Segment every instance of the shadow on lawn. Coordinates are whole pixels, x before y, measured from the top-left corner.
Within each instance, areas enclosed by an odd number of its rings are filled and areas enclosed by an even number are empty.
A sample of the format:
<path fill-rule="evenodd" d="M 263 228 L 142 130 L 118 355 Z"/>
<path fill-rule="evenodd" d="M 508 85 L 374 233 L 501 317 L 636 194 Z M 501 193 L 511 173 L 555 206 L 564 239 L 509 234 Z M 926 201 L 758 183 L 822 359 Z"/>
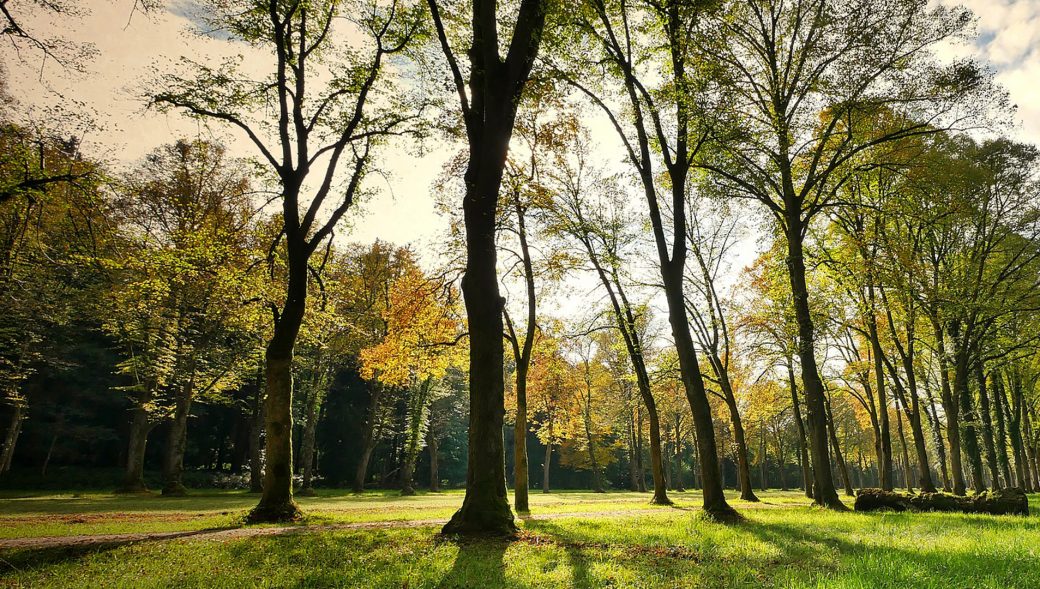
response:
<path fill-rule="evenodd" d="M 503 539 L 474 539 L 470 540 L 444 540 L 458 545 L 459 551 L 452 567 L 436 587 L 439 589 L 501 587 L 506 585 L 504 555 L 511 541 Z"/>

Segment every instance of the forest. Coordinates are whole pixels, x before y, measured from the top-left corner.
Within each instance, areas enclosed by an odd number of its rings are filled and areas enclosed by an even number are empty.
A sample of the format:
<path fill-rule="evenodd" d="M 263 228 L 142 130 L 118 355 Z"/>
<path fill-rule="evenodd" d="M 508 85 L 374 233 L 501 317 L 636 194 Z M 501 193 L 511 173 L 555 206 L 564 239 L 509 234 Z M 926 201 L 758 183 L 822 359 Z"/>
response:
<path fill-rule="evenodd" d="M 989 16 L 948 2 L 896 0 L 113 0 L 104 9 L 79 0 L 0 0 L 0 451 L 0 586 L 731 587 L 1035 587 L 1040 493 L 1040 154 L 1028 99 L 1004 86 L 1000 65 L 979 51 L 1007 33 L 978 32 Z M 137 28 L 178 38 L 183 55 L 159 49 L 126 89 L 137 109 L 126 117 L 86 89 L 109 58 L 104 40 Z M 1033 40 L 1040 43 L 1040 3 L 1001 3 L 1030 16 Z M 106 120 L 163 120 L 136 135 Z M 121 16 L 102 32 L 93 10 Z M 1023 61 L 1040 57 L 1026 39 Z"/>

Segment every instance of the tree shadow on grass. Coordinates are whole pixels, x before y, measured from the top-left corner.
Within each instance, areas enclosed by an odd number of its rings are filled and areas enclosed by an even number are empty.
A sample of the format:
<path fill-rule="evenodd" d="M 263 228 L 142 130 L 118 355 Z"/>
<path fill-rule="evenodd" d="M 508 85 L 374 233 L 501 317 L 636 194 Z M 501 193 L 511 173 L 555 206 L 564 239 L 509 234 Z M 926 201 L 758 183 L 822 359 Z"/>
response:
<path fill-rule="evenodd" d="M 826 525 L 813 526 L 761 521 L 748 524 L 744 529 L 755 537 L 779 550 L 780 556 L 771 564 L 771 568 L 786 571 L 786 585 L 826 586 L 939 588 L 988 586 L 999 587 L 1040 587 L 1040 576 L 1032 559 L 1025 554 L 1018 558 L 1001 558 L 995 553 L 988 557 L 986 550 L 998 547 L 985 546 L 980 539 L 976 545 L 943 544 L 945 538 L 923 533 L 911 546 L 900 546 L 881 537 L 866 541 L 857 541 Z M 974 529 L 992 528 L 1012 532 L 1019 525 L 1024 532 L 1035 530 L 1035 523 L 1023 518 L 988 518 L 970 521 L 954 520 L 945 527 L 964 526 Z M 923 514 L 899 514 L 899 518 L 928 517 Z"/>
<path fill-rule="evenodd" d="M 512 540 L 500 538 L 479 538 L 467 539 L 460 538 L 440 540 L 444 542 L 450 542 L 456 544 L 459 550 L 452 567 L 437 585 L 437 589 L 476 588 L 489 588 L 506 586 L 504 555 Z"/>

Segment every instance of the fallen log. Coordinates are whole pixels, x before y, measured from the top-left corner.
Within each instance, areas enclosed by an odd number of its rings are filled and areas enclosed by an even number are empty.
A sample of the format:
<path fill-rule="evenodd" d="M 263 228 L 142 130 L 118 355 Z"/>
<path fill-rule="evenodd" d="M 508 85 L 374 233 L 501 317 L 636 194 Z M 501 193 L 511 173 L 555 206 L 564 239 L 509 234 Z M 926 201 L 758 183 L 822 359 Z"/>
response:
<path fill-rule="evenodd" d="M 940 493 L 931 493 L 911 494 L 881 490 L 876 488 L 866 488 L 858 490 L 854 505 L 855 511 L 867 512 L 880 510 L 905 511 L 929 511 L 975 513 L 999 515 L 1028 515 L 1028 500 L 1024 490 L 1016 488 L 984 492 L 976 495 L 962 496 Z"/>

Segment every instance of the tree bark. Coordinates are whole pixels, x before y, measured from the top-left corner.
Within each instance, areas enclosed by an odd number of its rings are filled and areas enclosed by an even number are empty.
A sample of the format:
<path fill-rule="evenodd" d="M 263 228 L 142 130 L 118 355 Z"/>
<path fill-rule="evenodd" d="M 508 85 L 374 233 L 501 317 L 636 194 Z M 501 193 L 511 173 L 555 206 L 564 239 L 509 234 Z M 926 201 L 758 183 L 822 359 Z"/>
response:
<path fill-rule="evenodd" d="M 257 375 L 254 394 L 251 400 L 251 408 L 249 442 L 249 471 L 250 493 L 262 493 L 263 485 L 262 437 L 264 430 L 264 376 L 265 372 L 262 361 L 257 365 Z"/>
<path fill-rule="evenodd" d="M 543 472 L 542 493 L 550 493 L 550 476 L 549 478 L 552 452 L 553 449 L 552 444 L 547 444 L 545 452 L 545 458 L 543 462 Z"/>
<path fill-rule="evenodd" d="M 306 411 L 300 453 L 302 476 L 302 482 L 299 494 L 304 495 L 314 495 L 313 485 L 314 465 L 317 425 L 319 420 L 321 403 L 325 395 L 323 389 L 325 379 L 318 377 L 307 398 Z"/>
<path fill-rule="evenodd" d="M 439 441 L 432 431 L 427 433 L 427 444 L 430 460 L 430 481 L 429 488 L 430 492 L 440 492 L 439 461 Z"/>
<path fill-rule="evenodd" d="M 793 411 L 798 432 L 798 449 L 799 465 L 802 472 L 802 487 L 806 498 L 813 499 L 812 476 L 809 460 L 806 428 L 802 418 L 798 396 L 796 380 L 795 381 L 793 358 L 788 358 L 787 365 L 790 391 Z"/>
<path fill-rule="evenodd" d="M 462 287 L 469 328 L 470 346 L 469 364 L 470 388 L 469 439 L 466 494 L 462 506 L 441 531 L 446 534 L 514 534 L 517 530 L 506 496 L 503 435 L 504 397 L 503 305 L 499 292 L 495 237 L 499 192 L 520 98 L 538 51 L 547 11 L 546 0 L 522 0 L 506 60 L 501 59 L 498 39 L 497 4 L 496 0 L 473 0 L 472 39 L 468 90 L 455 61 L 434 0 L 428 0 L 443 50 L 452 67 L 454 81 L 460 97 L 469 145 L 469 157 L 465 177 L 466 190 L 463 205 L 467 258 Z"/>
<path fill-rule="evenodd" d="M 12 409 L 11 415 L 5 435 L 2 454 L 0 454 L 0 473 L 8 472 L 10 470 L 16 445 L 21 432 L 22 424 L 25 418 L 24 403 L 20 402 L 16 402 Z"/>
<path fill-rule="evenodd" d="M 148 435 L 153 427 L 149 418 L 149 413 L 145 406 L 151 401 L 151 392 L 143 393 L 136 401 L 132 413 L 126 466 L 122 483 L 117 492 L 124 493 L 142 493 L 148 490 L 144 481 L 144 468 L 145 454 Z"/>
<path fill-rule="evenodd" d="M 976 366 L 976 379 L 978 383 L 979 399 L 979 413 L 981 417 L 983 442 L 986 450 L 986 460 L 990 473 L 993 489 L 1001 489 L 997 452 L 995 445 L 991 410 L 987 385 L 987 376 L 981 363 Z"/>
<path fill-rule="evenodd" d="M 936 493 L 927 493 L 916 495 L 894 492 L 888 492 L 878 489 L 863 489 L 856 495 L 855 510 L 867 512 L 880 510 L 905 511 L 928 511 L 978 513 L 998 515 L 1029 515 L 1027 495 L 1020 489 L 1010 489 L 979 494 L 969 497 Z"/>
<path fill-rule="evenodd" d="M 261 499 L 248 517 L 251 522 L 295 521 L 302 515 L 293 498 L 293 453 L 292 434 L 293 362 L 295 343 L 301 327 L 306 307 L 308 262 L 307 246 L 303 235 L 287 235 L 288 280 L 287 295 L 266 351 L 266 392 L 264 409 L 265 421 L 265 467 Z"/>
<path fill-rule="evenodd" d="M 352 487 L 352 492 L 359 493 L 364 491 L 370 460 L 377 442 L 376 427 L 383 395 L 385 389 L 379 383 L 371 383 L 370 403 L 367 412 L 367 417 L 362 428 L 362 447 L 358 462 Z"/>
<path fill-rule="evenodd" d="M 183 466 L 187 432 L 187 424 L 191 406 L 194 384 L 194 376 L 190 376 L 188 380 L 178 391 L 173 415 L 168 432 L 166 454 L 164 464 L 164 485 L 162 491 L 162 496 L 186 496 L 187 491 L 183 484 Z"/>

